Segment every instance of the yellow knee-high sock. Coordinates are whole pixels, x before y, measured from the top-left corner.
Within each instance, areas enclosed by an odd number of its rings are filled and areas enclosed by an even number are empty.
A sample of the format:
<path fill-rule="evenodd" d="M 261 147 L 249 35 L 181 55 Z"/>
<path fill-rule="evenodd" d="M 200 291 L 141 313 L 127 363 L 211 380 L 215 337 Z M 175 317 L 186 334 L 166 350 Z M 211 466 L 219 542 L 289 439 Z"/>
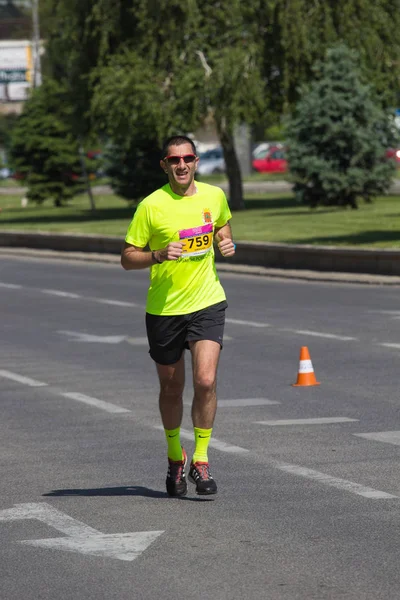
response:
<path fill-rule="evenodd" d="M 174 461 L 181 461 L 183 458 L 183 454 L 180 439 L 180 427 L 170 430 L 164 429 L 168 446 L 168 458 Z"/>
<path fill-rule="evenodd" d="M 198 462 L 208 462 L 208 447 L 212 433 L 212 429 L 205 429 L 194 427 L 195 445 L 195 449 L 192 461 L 193 463 Z"/>

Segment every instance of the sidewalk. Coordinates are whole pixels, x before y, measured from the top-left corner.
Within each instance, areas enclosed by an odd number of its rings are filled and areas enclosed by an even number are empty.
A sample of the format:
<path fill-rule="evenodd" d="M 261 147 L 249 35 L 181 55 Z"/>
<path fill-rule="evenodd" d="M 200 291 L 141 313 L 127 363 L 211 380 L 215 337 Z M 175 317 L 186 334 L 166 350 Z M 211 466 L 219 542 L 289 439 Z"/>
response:
<path fill-rule="evenodd" d="M 279 193 L 290 192 L 293 185 L 283 180 L 277 181 L 244 182 L 243 187 L 245 192 L 254 193 L 259 193 L 274 192 Z M 0 195 L 19 195 L 23 196 L 27 191 L 25 187 L 0 187 Z M 94 194 L 112 194 L 111 186 L 103 185 L 101 186 L 94 186 L 92 189 Z M 388 192 L 392 194 L 400 194 L 400 180 L 395 179 L 392 186 Z M 226 193 L 229 188 L 228 182 L 223 182 L 214 184 L 222 188 Z"/>

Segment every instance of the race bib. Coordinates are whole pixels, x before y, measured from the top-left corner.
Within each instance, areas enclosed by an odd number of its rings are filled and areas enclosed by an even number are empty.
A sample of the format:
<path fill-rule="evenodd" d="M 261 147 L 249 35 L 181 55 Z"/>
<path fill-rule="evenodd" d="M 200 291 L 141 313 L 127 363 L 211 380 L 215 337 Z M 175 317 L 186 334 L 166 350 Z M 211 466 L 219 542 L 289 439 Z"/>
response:
<path fill-rule="evenodd" d="M 196 256 L 206 254 L 211 248 L 213 241 L 213 224 L 211 223 L 205 225 L 189 229 L 179 231 L 179 241 L 183 243 L 182 256 Z"/>

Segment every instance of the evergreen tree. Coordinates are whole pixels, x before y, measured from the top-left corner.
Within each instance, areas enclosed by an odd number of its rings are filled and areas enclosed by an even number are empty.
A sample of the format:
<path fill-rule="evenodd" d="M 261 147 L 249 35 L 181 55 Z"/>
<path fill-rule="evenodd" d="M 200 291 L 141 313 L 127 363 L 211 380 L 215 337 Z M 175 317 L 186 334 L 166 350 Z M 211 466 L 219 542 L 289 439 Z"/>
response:
<path fill-rule="evenodd" d="M 129 138 L 128 143 L 126 139 L 106 144 L 104 152 L 104 167 L 114 192 L 122 197 L 132 201 L 139 201 L 159 187 L 163 186 L 167 181 L 165 174 L 160 168 L 160 161 L 161 151 L 155 138 L 133 136 Z"/>
<path fill-rule="evenodd" d="M 15 170 L 24 176 L 28 188 L 27 199 L 40 203 L 51 198 L 56 206 L 61 206 L 63 202 L 82 190 L 82 182 L 79 177 L 81 173 L 81 165 L 77 140 L 71 133 L 69 118 L 70 114 L 70 107 L 64 101 L 62 88 L 53 80 L 47 79 L 41 86 L 33 91 L 32 95 L 26 102 L 22 113 L 19 117 L 12 132 L 10 148 L 10 161 Z"/>
<path fill-rule="evenodd" d="M 327 51 L 325 62 L 317 62 L 314 69 L 316 80 L 305 89 L 287 128 L 288 157 L 291 175 L 295 183 L 295 190 L 301 200 L 313 207 L 319 204 L 357 207 L 357 197 L 361 197 L 368 201 L 374 196 L 384 192 L 389 188 L 395 169 L 394 163 L 386 158 L 386 150 L 395 143 L 396 137 L 393 116 L 381 107 L 370 87 L 362 82 L 357 64 L 357 54 L 341 44 Z"/>
<path fill-rule="evenodd" d="M 0 168 L 4 166 L 8 166 L 8 156 L 11 139 L 12 131 L 17 121 L 18 116 L 17 113 L 10 113 L 8 114 L 0 115 Z"/>

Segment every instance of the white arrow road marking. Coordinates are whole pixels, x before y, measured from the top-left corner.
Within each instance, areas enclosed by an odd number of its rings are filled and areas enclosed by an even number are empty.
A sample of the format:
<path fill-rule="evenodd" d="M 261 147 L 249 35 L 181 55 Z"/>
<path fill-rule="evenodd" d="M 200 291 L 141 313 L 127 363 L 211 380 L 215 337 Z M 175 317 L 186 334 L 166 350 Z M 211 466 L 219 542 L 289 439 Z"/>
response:
<path fill-rule="evenodd" d="M 121 335 L 113 336 L 101 336 L 65 330 L 58 330 L 57 333 L 69 336 L 69 341 L 77 342 L 96 343 L 116 344 L 120 343 L 126 339 L 126 336 Z"/>
<path fill-rule="evenodd" d="M 67 551 L 128 561 L 132 561 L 140 555 L 163 531 L 156 531 L 152 532 L 145 532 L 118 534 L 97 534 L 89 536 L 35 540 L 27 540 L 20 542 L 25 544 L 37 547 L 62 550 Z"/>
<path fill-rule="evenodd" d="M 94 529 L 45 503 L 26 503 L 24 504 L 17 504 L 14 508 L 0 511 L 0 520 L 5 522 L 32 519 L 38 520 L 67 535 L 67 538 L 54 538 L 35 540 L 22 540 L 20 543 L 38 547 L 61 550 L 128 561 L 133 561 L 158 537 L 165 531 L 155 531 L 112 534 L 104 534 Z"/>

